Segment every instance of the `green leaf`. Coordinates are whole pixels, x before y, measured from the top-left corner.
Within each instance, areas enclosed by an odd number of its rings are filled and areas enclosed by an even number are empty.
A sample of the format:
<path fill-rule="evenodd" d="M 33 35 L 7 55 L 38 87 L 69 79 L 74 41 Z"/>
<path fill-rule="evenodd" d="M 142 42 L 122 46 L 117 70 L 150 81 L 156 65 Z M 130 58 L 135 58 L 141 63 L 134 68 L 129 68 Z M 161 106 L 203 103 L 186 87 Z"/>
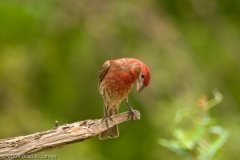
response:
<path fill-rule="evenodd" d="M 206 148 L 205 152 L 199 156 L 198 160 L 208 160 L 213 158 L 214 156 L 220 149 L 226 141 L 229 135 L 229 132 L 225 130 L 217 140 L 210 145 L 208 146 L 210 147 Z"/>
<path fill-rule="evenodd" d="M 218 104 L 222 101 L 223 96 L 222 95 L 219 91 L 215 89 L 216 90 L 213 90 L 214 97 L 215 98 L 209 101 L 208 102 L 208 109 L 209 109 Z"/>
<path fill-rule="evenodd" d="M 187 156 L 189 155 L 189 151 L 188 151 L 181 146 L 177 141 L 171 141 L 163 139 L 159 139 L 158 142 L 159 144 L 165 147 L 181 156 Z"/>
<path fill-rule="evenodd" d="M 219 126 L 215 125 L 217 126 L 213 126 L 209 127 L 209 132 L 215 134 L 220 135 L 224 133 L 225 131 L 223 127 Z"/>

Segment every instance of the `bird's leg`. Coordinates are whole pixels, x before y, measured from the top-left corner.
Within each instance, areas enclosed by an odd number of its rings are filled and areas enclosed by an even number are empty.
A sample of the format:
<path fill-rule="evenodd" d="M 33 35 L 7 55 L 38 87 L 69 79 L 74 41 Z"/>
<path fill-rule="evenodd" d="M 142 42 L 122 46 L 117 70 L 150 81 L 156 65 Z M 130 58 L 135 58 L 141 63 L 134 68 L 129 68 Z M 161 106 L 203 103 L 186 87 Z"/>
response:
<path fill-rule="evenodd" d="M 128 98 L 123 100 L 125 101 L 124 102 L 128 105 L 129 109 L 128 120 L 130 115 L 131 117 L 132 122 L 133 120 L 134 115 L 136 117 L 134 109 L 132 108 L 128 102 Z"/>
<path fill-rule="evenodd" d="M 108 125 L 108 120 L 109 118 L 112 122 L 113 121 L 111 117 L 110 115 L 109 117 L 107 110 L 108 108 L 106 104 L 104 104 L 104 118 L 103 116 L 102 121 L 106 120 L 106 124 L 107 128 L 109 128 Z"/>

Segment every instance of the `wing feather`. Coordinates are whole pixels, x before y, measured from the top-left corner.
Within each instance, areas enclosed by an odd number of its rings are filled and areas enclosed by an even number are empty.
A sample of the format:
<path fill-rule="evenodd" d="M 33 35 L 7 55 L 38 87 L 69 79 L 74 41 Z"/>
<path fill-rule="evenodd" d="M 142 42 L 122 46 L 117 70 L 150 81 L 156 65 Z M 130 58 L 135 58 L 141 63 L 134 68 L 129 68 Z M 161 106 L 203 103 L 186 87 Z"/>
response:
<path fill-rule="evenodd" d="M 100 85 L 108 71 L 111 65 L 110 61 L 106 61 L 103 65 L 99 72 L 99 81 L 98 85 L 100 86 Z"/>

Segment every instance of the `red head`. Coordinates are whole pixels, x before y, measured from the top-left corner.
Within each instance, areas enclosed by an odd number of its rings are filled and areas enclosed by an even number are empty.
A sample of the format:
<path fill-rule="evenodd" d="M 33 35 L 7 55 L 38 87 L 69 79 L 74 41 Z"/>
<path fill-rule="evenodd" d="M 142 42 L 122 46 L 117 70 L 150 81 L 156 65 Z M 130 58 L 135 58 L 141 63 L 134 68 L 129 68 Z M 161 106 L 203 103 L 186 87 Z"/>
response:
<path fill-rule="evenodd" d="M 144 87 L 147 87 L 150 81 L 150 72 L 147 66 L 143 62 L 139 61 L 141 68 L 140 68 L 138 77 L 136 81 L 135 80 L 135 84 L 137 88 L 138 93 L 139 92 L 142 91 Z"/>
<path fill-rule="evenodd" d="M 137 59 L 131 58 L 127 58 L 126 60 L 128 61 L 130 73 L 134 84 L 135 84 L 138 92 L 142 91 L 144 87 L 147 87 L 150 81 L 150 72 L 147 66 L 141 61 Z"/>

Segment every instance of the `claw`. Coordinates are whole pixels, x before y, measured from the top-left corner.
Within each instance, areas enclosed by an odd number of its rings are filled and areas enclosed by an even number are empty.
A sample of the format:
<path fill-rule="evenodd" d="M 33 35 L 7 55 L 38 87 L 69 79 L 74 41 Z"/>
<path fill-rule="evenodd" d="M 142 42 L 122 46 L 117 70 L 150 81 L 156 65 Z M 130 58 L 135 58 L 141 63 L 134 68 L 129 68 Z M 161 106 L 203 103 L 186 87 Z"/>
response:
<path fill-rule="evenodd" d="M 106 124 L 107 128 L 109 128 L 108 125 L 108 120 L 111 119 L 109 120 L 113 121 L 111 117 L 112 116 L 109 116 L 107 111 L 108 109 L 107 110 L 108 107 L 105 103 L 104 110 L 104 117 L 102 119 L 102 123 L 105 119 L 106 120 Z"/>
<path fill-rule="evenodd" d="M 132 108 L 128 102 L 128 98 L 123 101 L 128 105 L 129 109 L 128 118 L 128 120 L 131 115 L 131 119 L 133 123 L 133 121 L 134 116 L 137 118 L 135 114 L 135 112 L 133 108 Z"/>
<path fill-rule="evenodd" d="M 128 118 L 128 120 L 131 115 L 131 119 L 133 123 L 133 119 L 134 117 L 137 118 L 135 114 L 135 110 L 131 107 L 129 109 Z"/>
<path fill-rule="evenodd" d="M 103 116 L 105 117 L 102 118 L 102 122 L 105 120 L 107 128 L 109 128 L 108 125 L 108 120 L 110 119 L 112 121 L 114 120 L 111 118 L 112 117 L 107 114 Z"/>

